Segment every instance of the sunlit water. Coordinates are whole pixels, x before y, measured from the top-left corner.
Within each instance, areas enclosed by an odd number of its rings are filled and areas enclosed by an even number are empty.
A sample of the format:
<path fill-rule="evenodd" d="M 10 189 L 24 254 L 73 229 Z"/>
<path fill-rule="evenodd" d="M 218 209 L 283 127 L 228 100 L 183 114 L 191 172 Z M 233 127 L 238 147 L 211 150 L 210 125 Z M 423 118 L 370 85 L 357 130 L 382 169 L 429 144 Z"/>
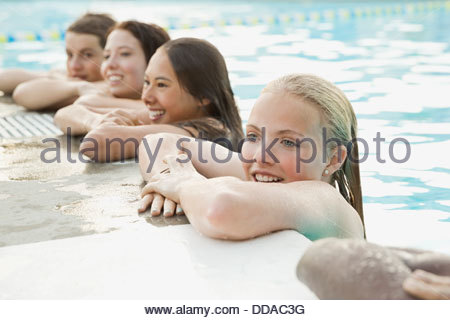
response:
<path fill-rule="evenodd" d="M 237 96 L 244 124 L 259 92 L 267 82 L 283 74 L 294 72 L 314 73 L 335 82 L 349 97 L 356 111 L 359 123 L 359 135 L 368 142 L 368 158 L 361 166 L 367 234 L 369 240 L 383 244 L 420 247 L 450 252 L 450 164 L 447 156 L 450 144 L 450 10 L 442 8 L 409 14 L 405 13 L 374 17 L 310 21 L 303 23 L 282 23 L 235 26 L 210 27 L 170 30 L 171 37 L 191 36 L 205 38 L 217 46 L 226 58 L 234 91 Z M 274 4 L 267 2 L 248 4 L 230 1 L 225 4 L 198 2 L 180 5 L 169 2 L 79 2 L 72 4 L 39 1 L 30 3 L 20 2 L 5 2 L 1 4 L 0 25 L 2 32 L 62 30 L 75 18 L 86 10 L 108 12 L 118 19 L 134 18 L 164 24 L 237 18 L 242 17 L 267 17 L 273 14 L 287 14 L 338 7 L 330 4 L 301 5 L 296 3 Z M 65 58 L 62 41 L 50 42 L 16 42 L 0 45 L 0 68 L 21 67 L 32 69 L 46 69 L 63 66 Z M 403 142 L 396 142 L 390 155 L 389 144 L 396 138 L 406 139 L 410 144 L 410 157 L 405 163 L 395 163 L 393 159 L 403 159 L 407 151 Z M 373 141 L 378 131 L 384 140 L 378 147 L 379 151 L 377 160 L 377 143 Z"/>

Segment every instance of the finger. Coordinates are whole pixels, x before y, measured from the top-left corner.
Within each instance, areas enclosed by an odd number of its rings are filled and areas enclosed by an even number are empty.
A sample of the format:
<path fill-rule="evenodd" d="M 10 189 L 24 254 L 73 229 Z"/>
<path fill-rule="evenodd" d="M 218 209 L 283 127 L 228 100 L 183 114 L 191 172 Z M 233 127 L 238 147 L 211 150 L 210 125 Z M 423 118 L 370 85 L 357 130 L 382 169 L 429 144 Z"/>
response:
<path fill-rule="evenodd" d="M 184 212 L 180 204 L 177 204 L 176 209 L 176 214 L 179 215 L 183 215 L 184 213 Z"/>
<path fill-rule="evenodd" d="M 141 192 L 141 197 L 143 197 L 147 194 L 152 193 L 155 191 L 155 183 L 153 182 L 148 182 L 144 187 Z"/>
<path fill-rule="evenodd" d="M 439 289 L 432 285 L 428 284 L 424 282 L 411 277 L 408 277 L 403 283 L 403 289 L 408 293 L 414 296 L 422 299 L 433 300 L 445 299 L 449 299 L 450 297 L 446 297 Z"/>
<path fill-rule="evenodd" d="M 164 201 L 163 212 L 164 212 L 163 214 L 165 217 L 169 217 L 174 215 L 176 204 L 176 203 L 171 200 L 166 198 Z"/>
<path fill-rule="evenodd" d="M 446 285 L 450 285 L 450 277 L 442 276 L 431 273 L 420 269 L 416 269 L 411 275 L 412 278 L 431 284 Z"/>
<path fill-rule="evenodd" d="M 122 118 L 117 118 L 117 123 L 118 121 L 121 125 L 130 126 L 134 126 L 134 122 L 129 119 L 121 117 Z"/>
<path fill-rule="evenodd" d="M 150 211 L 152 216 L 156 216 L 160 215 L 162 207 L 164 202 L 164 198 L 159 194 L 155 194 L 152 202 L 151 209 Z"/>
<path fill-rule="evenodd" d="M 138 210 L 138 213 L 142 213 L 146 211 L 150 205 L 153 200 L 154 196 L 153 194 L 146 194 L 142 199 L 140 202 Z"/>
<path fill-rule="evenodd" d="M 136 124 L 138 123 L 138 119 L 136 115 L 132 113 L 128 112 L 124 110 L 118 109 L 117 111 L 116 109 L 116 114 L 120 116 L 125 118 L 130 121 L 134 124 Z"/>

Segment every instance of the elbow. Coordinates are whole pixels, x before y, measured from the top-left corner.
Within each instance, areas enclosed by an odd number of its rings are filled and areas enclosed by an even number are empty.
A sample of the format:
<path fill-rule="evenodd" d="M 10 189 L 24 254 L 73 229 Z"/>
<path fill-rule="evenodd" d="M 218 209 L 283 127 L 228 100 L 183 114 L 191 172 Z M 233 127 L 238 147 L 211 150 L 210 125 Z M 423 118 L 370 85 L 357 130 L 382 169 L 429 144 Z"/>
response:
<path fill-rule="evenodd" d="M 107 128 L 98 128 L 100 129 L 95 129 L 87 134 L 83 139 L 80 145 L 80 153 L 86 156 L 92 160 L 96 162 L 106 162 L 106 163 L 124 159 L 127 158 L 125 149 L 126 145 L 122 145 L 123 143 L 120 138 L 115 138 L 111 139 L 112 134 L 110 134 Z"/>
<path fill-rule="evenodd" d="M 104 140 L 102 135 L 97 134 L 93 132 L 86 135 L 81 142 L 79 149 L 79 152 L 90 159 L 96 162 L 105 162 L 105 154 L 101 152 Z"/>
<path fill-rule="evenodd" d="M 231 191 L 223 191 L 216 194 L 209 206 L 205 215 L 205 224 L 200 232 L 209 237 L 217 239 L 228 240 L 242 240 L 250 238 L 246 233 L 246 231 L 240 227 L 246 225 L 241 220 L 244 216 L 239 211 L 239 195 Z"/>
<path fill-rule="evenodd" d="M 67 122 L 67 119 L 69 119 L 67 110 L 67 106 L 66 108 L 59 109 L 55 114 L 53 120 L 54 124 L 65 134 L 68 134 L 70 128 Z"/>
<path fill-rule="evenodd" d="M 26 87 L 27 85 L 26 83 L 22 83 L 17 86 L 14 91 L 12 95 L 12 97 L 15 103 L 24 107 L 29 110 L 38 110 L 42 108 L 39 104 L 38 106 L 38 101 L 34 101 L 37 99 L 33 99 L 34 95 L 30 95 Z"/>

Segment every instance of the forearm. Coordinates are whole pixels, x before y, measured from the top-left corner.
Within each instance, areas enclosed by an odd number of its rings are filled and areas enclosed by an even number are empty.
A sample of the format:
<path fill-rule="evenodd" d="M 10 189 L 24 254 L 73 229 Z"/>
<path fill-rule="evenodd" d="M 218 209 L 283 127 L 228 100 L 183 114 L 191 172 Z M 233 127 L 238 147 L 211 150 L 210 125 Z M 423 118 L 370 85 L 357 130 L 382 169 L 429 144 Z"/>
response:
<path fill-rule="evenodd" d="M 148 111 L 144 104 L 141 100 L 137 99 L 130 99 L 118 98 L 111 96 L 106 96 L 98 94 L 89 94 L 80 98 L 79 102 L 89 107 L 100 108 L 105 108 L 122 109 L 132 111 L 140 111 L 144 110 Z"/>
<path fill-rule="evenodd" d="M 207 180 L 183 183 L 180 187 L 180 203 L 191 224 L 200 232 L 210 237 L 235 240 L 240 240 L 252 238 L 278 230 L 296 229 L 295 215 L 285 204 L 283 195 L 273 190 L 268 193 L 266 188 L 260 188 L 256 183 L 246 182 L 234 177 L 222 177 Z"/>
<path fill-rule="evenodd" d="M 142 177 L 147 181 L 155 174 L 159 173 L 163 169 L 168 166 L 161 163 L 165 156 L 170 155 L 175 155 L 182 151 L 186 152 L 198 172 L 208 178 L 223 176 L 233 176 L 244 180 L 244 174 L 238 154 L 212 142 L 188 137 L 188 132 L 183 129 L 169 125 L 151 125 L 149 128 L 149 133 L 154 133 L 144 138 L 139 150 L 139 159 Z M 214 158 L 211 154 L 214 153 Z"/>
<path fill-rule="evenodd" d="M 148 134 L 150 130 L 150 126 L 102 126 L 94 129 L 87 134 L 80 146 L 80 152 L 97 162 L 107 162 L 133 158 L 137 155 L 137 151 L 142 138 Z"/>
<path fill-rule="evenodd" d="M 28 71 L 19 69 L 13 69 L 7 70 L 0 71 L 0 91 L 2 91 L 6 94 L 12 94 L 18 85 L 24 82 L 32 80 L 37 78 L 41 78 L 47 76 L 48 72 L 43 71 L 39 72 Z"/>
<path fill-rule="evenodd" d="M 90 131 L 93 127 L 93 123 L 101 117 L 101 115 L 97 113 L 91 111 L 80 105 L 73 104 L 58 110 L 55 115 L 54 119 L 54 123 L 66 134 L 75 135 L 80 135 L 85 134 Z"/>
<path fill-rule="evenodd" d="M 78 97 L 77 81 L 69 81 L 58 79 L 41 78 L 25 82 L 19 85 L 14 92 L 13 97 L 16 103 L 23 106 L 28 109 L 34 110 L 38 110 L 46 108 L 56 108 L 68 105 L 74 102 Z"/>
<path fill-rule="evenodd" d="M 180 191 L 180 197 L 181 205 L 191 222 L 198 223 L 201 232 L 213 237 L 235 239 L 247 239 L 278 230 L 295 229 L 312 240 L 331 236 L 345 238 L 363 238 L 362 225 L 356 213 L 351 208 L 343 207 L 336 195 L 337 191 L 324 183 L 308 181 L 293 186 L 288 184 L 271 184 L 248 182 L 235 178 L 225 177 L 196 182 L 198 185 L 185 183 Z"/>
<path fill-rule="evenodd" d="M 321 299 L 413 299 L 402 288 L 402 282 L 412 273 L 409 269 L 392 251 L 377 245 L 369 243 L 363 240 L 357 240 L 328 238 L 315 241 L 304 253 L 297 267 L 297 276 L 304 283 Z"/>

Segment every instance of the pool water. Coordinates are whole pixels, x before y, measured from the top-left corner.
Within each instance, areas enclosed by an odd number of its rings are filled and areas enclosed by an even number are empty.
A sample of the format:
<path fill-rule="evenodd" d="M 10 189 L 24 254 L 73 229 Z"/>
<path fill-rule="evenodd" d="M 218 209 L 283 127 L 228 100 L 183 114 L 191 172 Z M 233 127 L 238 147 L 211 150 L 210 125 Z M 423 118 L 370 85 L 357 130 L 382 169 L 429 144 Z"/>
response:
<path fill-rule="evenodd" d="M 6 34 L 17 34 L 24 31 L 42 34 L 49 30 L 63 30 L 75 18 L 87 10 L 111 13 L 117 19 L 128 19 L 132 18 L 160 23 L 167 26 L 172 37 L 190 36 L 204 38 L 216 45 L 226 58 L 234 91 L 237 97 L 244 125 L 255 100 L 266 83 L 281 75 L 293 72 L 314 73 L 335 82 L 347 95 L 355 108 L 359 124 L 359 136 L 366 139 L 368 156 L 361 168 L 367 235 L 370 241 L 386 245 L 420 247 L 450 253 L 450 163 L 446 155 L 450 146 L 450 2 L 440 2 L 434 5 L 400 2 L 363 3 L 362 8 L 406 6 L 411 3 L 414 10 L 385 11 L 360 18 L 354 15 L 339 18 L 340 10 L 354 10 L 355 3 L 311 3 L 263 1 L 248 2 L 228 1 L 224 3 L 199 1 L 181 5 L 174 2 L 80 1 L 68 6 L 64 3 L 43 1 L 23 2 L 1 2 L 0 31 Z M 63 67 L 65 58 L 63 41 L 14 41 L 0 44 L 0 68 L 20 67 L 37 70 Z M 408 140 L 411 155 L 404 163 L 396 163 L 394 159 L 403 159 L 408 151 L 399 138 Z M 314 18 L 315 12 L 335 12 L 334 18 Z M 282 18 L 305 13 L 305 21 Z M 386 140 L 378 144 L 373 140 L 378 134 Z"/>

